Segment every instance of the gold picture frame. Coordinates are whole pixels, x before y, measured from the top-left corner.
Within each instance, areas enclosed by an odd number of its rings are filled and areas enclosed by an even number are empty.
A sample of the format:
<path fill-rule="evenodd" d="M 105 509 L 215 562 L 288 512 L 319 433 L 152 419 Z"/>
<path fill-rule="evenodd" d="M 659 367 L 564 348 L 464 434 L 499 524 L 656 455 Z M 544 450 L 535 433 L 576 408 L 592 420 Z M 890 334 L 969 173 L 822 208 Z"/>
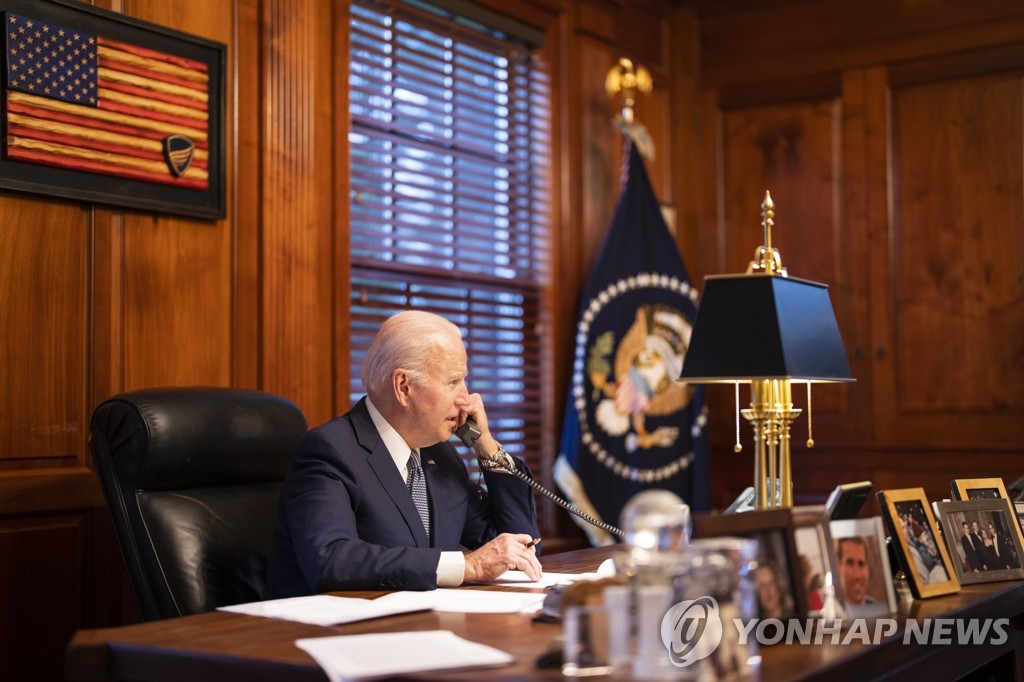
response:
<path fill-rule="evenodd" d="M 979 478 L 975 479 L 956 479 L 951 482 L 951 492 L 954 500 L 962 501 L 974 499 L 986 499 L 1009 498 L 1002 478 Z"/>
<path fill-rule="evenodd" d="M 879 491 L 876 496 L 884 521 L 914 597 L 926 598 L 958 592 L 960 584 L 945 543 L 940 537 L 939 528 L 923 488 L 913 488 Z"/>

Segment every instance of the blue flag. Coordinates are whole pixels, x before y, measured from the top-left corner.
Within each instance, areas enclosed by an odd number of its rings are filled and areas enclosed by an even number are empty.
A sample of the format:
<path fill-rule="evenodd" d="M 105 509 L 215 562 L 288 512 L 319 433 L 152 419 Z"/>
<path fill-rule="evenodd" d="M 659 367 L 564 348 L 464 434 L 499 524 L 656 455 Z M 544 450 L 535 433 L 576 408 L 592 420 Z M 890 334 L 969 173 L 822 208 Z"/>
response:
<path fill-rule="evenodd" d="M 632 495 L 650 488 L 670 489 L 697 511 L 710 508 L 710 482 L 702 388 L 678 382 L 696 313 L 697 292 L 693 289 L 675 243 L 668 230 L 636 146 L 631 146 L 627 179 L 613 219 L 583 293 L 575 338 L 573 371 L 565 415 L 561 452 L 555 466 L 555 480 L 575 505 L 606 523 L 618 525 L 621 508 Z M 616 539 L 605 531 L 577 519 L 593 544 L 608 544 Z"/>

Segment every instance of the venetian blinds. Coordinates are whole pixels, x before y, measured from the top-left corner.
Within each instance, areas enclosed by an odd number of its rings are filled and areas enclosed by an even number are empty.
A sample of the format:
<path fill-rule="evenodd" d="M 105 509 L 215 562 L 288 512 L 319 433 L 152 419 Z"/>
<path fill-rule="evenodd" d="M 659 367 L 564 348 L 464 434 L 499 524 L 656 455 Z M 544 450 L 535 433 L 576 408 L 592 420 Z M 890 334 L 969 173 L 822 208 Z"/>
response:
<path fill-rule="evenodd" d="M 385 316 L 409 307 L 439 313 L 463 328 L 469 357 L 469 389 L 483 395 L 492 431 L 510 453 L 521 456 L 537 470 L 541 441 L 541 347 L 537 332 L 544 305 L 540 292 L 549 266 L 548 225 L 548 84 L 532 49 L 499 32 L 425 3 L 355 0 L 351 6 L 350 102 L 351 242 L 351 399 L 365 393 L 358 376 L 363 356 Z"/>

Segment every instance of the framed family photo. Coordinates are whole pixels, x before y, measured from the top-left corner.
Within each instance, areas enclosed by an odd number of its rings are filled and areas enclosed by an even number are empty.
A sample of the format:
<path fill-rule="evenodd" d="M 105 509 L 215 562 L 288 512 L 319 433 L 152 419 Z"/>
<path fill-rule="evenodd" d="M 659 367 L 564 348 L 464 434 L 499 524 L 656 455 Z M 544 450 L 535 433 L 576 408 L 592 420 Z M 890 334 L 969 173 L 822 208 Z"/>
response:
<path fill-rule="evenodd" d="M 1018 516 L 1006 498 L 986 499 L 959 501 L 942 501 L 937 503 L 938 515 L 960 584 L 971 584 L 1024 578 L 1024 552 L 1020 540 Z"/>
<path fill-rule="evenodd" d="M 830 525 L 832 540 L 837 561 L 837 584 L 842 587 L 843 604 L 850 617 L 874 617 L 883 616 L 896 611 L 897 601 L 886 549 L 884 528 L 880 516 L 872 518 L 833 520 Z"/>
<path fill-rule="evenodd" d="M 1011 500 L 1002 478 L 983 478 L 979 479 L 956 479 L 951 482 L 951 492 L 954 500 L 1001 499 Z M 1024 523 L 1020 523 L 1015 526 L 1014 530 L 1017 534 L 1019 542 L 1024 546 Z"/>
<path fill-rule="evenodd" d="M 877 497 L 884 521 L 914 597 L 925 598 L 957 592 L 961 588 L 956 573 L 945 544 L 939 540 L 939 531 L 923 488 L 911 488 L 877 492 Z"/>
<path fill-rule="evenodd" d="M 842 603 L 842 588 L 837 582 L 838 568 L 830 531 L 827 507 L 817 506 L 792 507 L 793 530 L 797 557 L 797 566 L 801 584 L 806 596 L 808 612 L 811 616 L 821 612 L 830 596 Z"/>
<path fill-rule="evenodd" d="M 714 514 L 696 515 L 693 519 L 693 538 L 732 536 L 756 539 L 758 543 L 757 567 L 755 571 L 755 579 L 758 608 L 758 617 L 762 619 L 775 618 L 782 620 L 794 617 L 806 617 L 808 612 L 806 596 L 798 567 L 791 513 L 789 509 L 772 509 L 747 512 L 740 514 Z"/>

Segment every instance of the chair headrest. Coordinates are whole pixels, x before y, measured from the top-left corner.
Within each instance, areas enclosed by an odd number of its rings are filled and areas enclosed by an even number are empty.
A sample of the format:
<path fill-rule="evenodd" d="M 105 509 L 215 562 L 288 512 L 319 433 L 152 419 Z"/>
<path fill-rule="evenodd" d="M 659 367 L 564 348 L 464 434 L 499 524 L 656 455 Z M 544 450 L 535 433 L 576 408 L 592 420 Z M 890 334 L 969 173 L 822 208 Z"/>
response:
<path fill-rule="evenodd" d="M 91 429 L 93 438 L 105 439 L 121 480 L 140 490 L 170 490 L 204 486 L 282 480 L 293 450 L 306 428 L 305 418 L 296 405 L 281 397 L 257 391 L 225 388 L 182 387 L 141 390 L 123 393 L 107 400 L 94 411 Z"/>

